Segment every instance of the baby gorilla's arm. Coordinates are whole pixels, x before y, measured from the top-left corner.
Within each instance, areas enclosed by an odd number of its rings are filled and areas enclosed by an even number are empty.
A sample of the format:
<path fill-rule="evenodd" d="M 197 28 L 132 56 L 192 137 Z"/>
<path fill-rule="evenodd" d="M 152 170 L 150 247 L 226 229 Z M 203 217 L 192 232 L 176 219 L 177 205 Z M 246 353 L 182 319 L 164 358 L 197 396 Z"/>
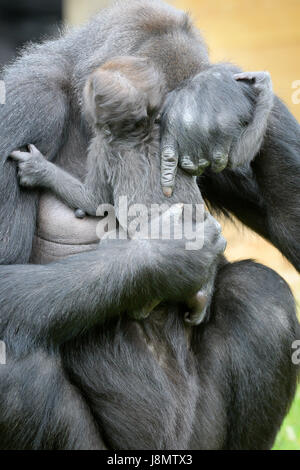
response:
<path fill-rule="evenodd" d="M 96 215 L 96 211 L 99 204 L 97 197 L 87 186 L 65 171 L 45 159 L 44 157 L 34 145 L 29 145 L 30 152 L 13 151 L 11 157 L 18 162 L 18 175 L 21 186 L 33 188 L 38 187 L 46 188 L 50 190 L 60 199 L 71 208 L 76 209 L 81 207 L 82 211 L 76 211 L 77 216 L 84 215 L 83 210 L 90 215 Z"/>
<path fill-rule="evenodd" d="M 234 76 L 236 80 L 240 81 L 242 80 L 251 82 L 257 93 L 257 99 L 252 120 L 242 133 L 239 139 L 230 151 L 231 167 L 246 164 L 253 159 L 260 149 L 267 129 L 268 119 L 273 106 L 274 98 L 271 78 L 269 72 L 246 72 L 244 73 L 239 73 Z"/>

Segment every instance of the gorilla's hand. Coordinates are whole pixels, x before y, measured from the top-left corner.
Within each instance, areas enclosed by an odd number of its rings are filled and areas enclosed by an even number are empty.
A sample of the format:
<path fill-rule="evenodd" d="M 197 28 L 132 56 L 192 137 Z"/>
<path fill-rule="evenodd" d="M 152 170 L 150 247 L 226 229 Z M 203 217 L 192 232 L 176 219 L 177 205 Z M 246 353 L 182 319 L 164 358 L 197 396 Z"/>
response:
<path fill-rule="evenodd" d="M 154 240 L 155 258 L 158 254 L 157 264 L 155 271 L 155 279 L 154 284 L 160 278 L 159 285 L 164 287 L 160 294 L 160 299 L 157 297 L 153 300 L 147 302 L 144 307 L 137 310 L 133 310 L 129 312 L 130 317 L 136 320 L 143 320 L 148 317 L 153 309 L 162 301 L 179 301 L 186 305 L 187 312 L 184 317 L 185 322 L 189 325 L 198 325 L 205 320 L 213 291 L 215 275 L 220 258 L 223 254 L 226 247 L 226 241 L 221 233 L 221 226 L 209 213 L 205 213 L 205 220 L 193 229 L 198 231 L 198 240 L 202 240 L 197 249 L 192 250 L 187 248 L 187 244 L 188 240 L 184 237 L 180 240 L 175 239 L 167 240 Z M 167 273 L 167 281 L 165 275 L 161 279 L 162 272 Z"/>
<path fill-rule="evenodd" d="M 267 121 L 273 105 L 272 81 L 268 72 L 255 72 L 237 73 L 237 69 L 227 65 L 219 65 L 199 74 L 181 88 L 170 93 L 167 99 L 161 119 L 161 182 L 165 196 L 172 196 L 178 165 L 187 172 L 193 175 L 200 176 L 209 165 L 214 172 L 222 172 L 227 166 L 232 168 L 248 164 L 255 156 L 261 147 L 267 126 Z"/>
<path fill-rule="evenodd" d="M 10 157 L 18 162 L 18 172 L 19 182 L 21 186 L 25 187 L 29 187 L 33 188 L 41 185 L 45 177 L 48 172 L 48 162 L 41 153 L 34 145 L 30 144 L 29 147 L 29 152 L 15 151 L 11 153 Z"/>

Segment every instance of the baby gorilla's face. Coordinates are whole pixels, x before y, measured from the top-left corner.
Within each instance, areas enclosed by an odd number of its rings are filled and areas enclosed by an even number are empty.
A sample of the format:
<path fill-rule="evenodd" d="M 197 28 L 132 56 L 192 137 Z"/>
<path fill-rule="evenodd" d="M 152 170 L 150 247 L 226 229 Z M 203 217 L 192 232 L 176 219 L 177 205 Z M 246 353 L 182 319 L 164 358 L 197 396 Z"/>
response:
<path fill-rule="evenodd" d="M 134 111 L 135 112 L 130 112 L 127 110 L 123 117 L 119 116 L 118 120 L 110 123 L 109 128 L 114 137 L 121 138 L 143 138 L 151 135 L 156 123 L 158 116 L 159 116 L 160 108 L 156 107 L 152 108 L 149 103 L 145 103 L 145 105 L 141 107 L 140 112 Z"/>
<path fill-rule="evenodd" d="M 118 102 L 114 108 L 118 111 L 113 115 L 111 112 L 113 97 L 110 101 L 110 115 L 106 120 L 113 135 L 119 138 L 126 138 L 130 137 L 137 138 L 143 138 L 151 135 L 153 129 L 162 107 L 165 95 L 160 86 L 156 86 L 152 82 L 148 83 L 144 83 L 141 87 L 139 83 L 128 93 L 123 95 L 121 100 L 117 97 Z M 104 109 L 102 105 L 100 111 Z"/>
<path fill-rule="evenodd" d="M 150 133 L 165 96 L 165 89 L 164 78 L 147 59 L 125 56 L 115 58 L 95 70 L 88 79 L 84 89 L 83 98 L 83 107 L 90 122 L 97 127 L 106 127 L 113 136 L 126 139 L 130 136 L 143 137 Z"/>
<path fill-rule="evenodd" d="M 167 126 L 168 129 L 176 128 L 176 139 L 180 148 L 185 149 L 186 157 L 182 158 L 181 167 L 192 174 L 201 174 L 209 164 L 207 156 L 214 155 L 212 169 L 217 172 L 222 170 L 228 165 L 228 157 L 231 148 L 251 119 L 254 102 L 253 92 L 248 84 L 235 81 L 233 70 L 218 70 L 218 66 L 198 75 L 186 86 L 172 93 L 166 103 L 162 118 L 162 126 Z"/>

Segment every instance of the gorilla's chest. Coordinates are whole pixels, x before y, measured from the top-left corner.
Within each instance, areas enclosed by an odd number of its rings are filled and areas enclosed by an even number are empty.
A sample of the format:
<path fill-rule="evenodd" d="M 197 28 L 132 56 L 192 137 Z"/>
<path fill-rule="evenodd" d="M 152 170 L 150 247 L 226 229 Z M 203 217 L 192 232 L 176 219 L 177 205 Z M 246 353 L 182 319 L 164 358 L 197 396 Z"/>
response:
<path fill-rule="evenodd" d="M 91 250 L 96 249 L 99 242 L 96 232 L 97 225 L 100 219 L 95 217 L 87 217 L 83 220 L 77 219 L 74 214 L 74 211 L 69 208 L 50 194 L 46 193 L 40 197 L 37 227 L 31 257 L 31 262 L 35 264 L 46 264 L 63 258 L 70 255 Z"/>

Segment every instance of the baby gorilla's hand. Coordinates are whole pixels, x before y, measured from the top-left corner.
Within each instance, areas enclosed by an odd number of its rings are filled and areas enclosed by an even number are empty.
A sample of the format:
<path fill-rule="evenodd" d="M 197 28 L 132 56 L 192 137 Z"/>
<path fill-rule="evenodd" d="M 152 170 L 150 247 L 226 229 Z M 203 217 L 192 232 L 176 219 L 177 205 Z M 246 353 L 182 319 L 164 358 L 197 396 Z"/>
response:
<path fill-rule="evenodd" d="M 43 181 L 47 173 L 47 168 L 48 162 L 41 153 L 32 143 L 29 147 L 30 152 L 15 151 L 9 156 L 16 161 L 17 161 L 18 165 L 18 172 L 19 182 L 21 186 L 26 187 L 35 187 L 40 186 Z"/>

